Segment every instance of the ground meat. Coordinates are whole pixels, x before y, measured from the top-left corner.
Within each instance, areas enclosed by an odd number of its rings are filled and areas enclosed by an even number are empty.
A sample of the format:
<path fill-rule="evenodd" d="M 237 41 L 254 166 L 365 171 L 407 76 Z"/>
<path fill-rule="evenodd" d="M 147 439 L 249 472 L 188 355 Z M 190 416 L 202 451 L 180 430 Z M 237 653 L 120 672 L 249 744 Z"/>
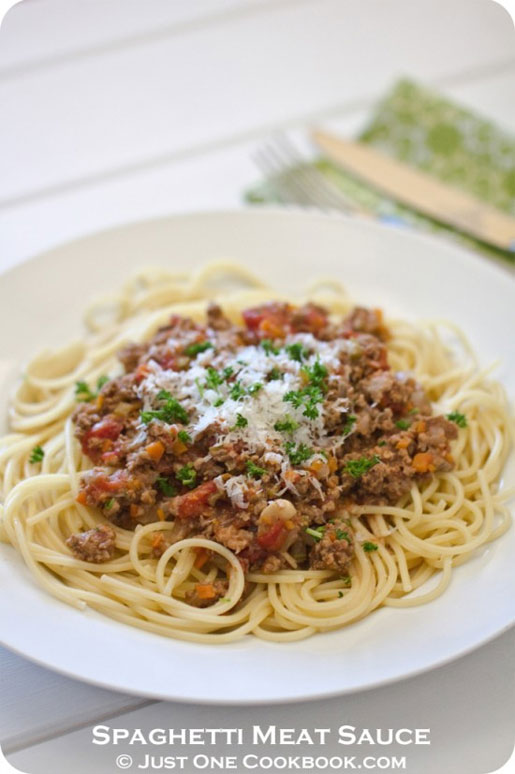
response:
<path fill-rule="evenodd" d="M 297 308 L 279 301 L 243 311 L 243 325 L 232 324 L 218 305 L 210 303 L 204 323 L 175 315 L 146 342 L 126 345 L 119 356 L 126 373 L 107 382 L 88 402 L 80 403 L 73 416 L 82 451 L 96 466 L 83 474 L 78 499 L 84 505 L 98 508 L 113 524 L 131 530 L 139 524 L 174 521 L 174 529 L 153 532 L 150 553 L 157 559 L 173 541 L 196 535 L 214 540 L 236 553 L 245 570 L 272 573 L 293 565 L 344 571 L 353 553 L 352 528 L 332 523 L 343 503 L 396 503 L 414 484 L 453 467 L 450 444 L 457 434 L 456 426 L 440 416 L 431 416 L 432 407 L 422 387 L 410 375 L 393 373 L 388 364 L 386 344 L 388 334 L 379 311 L 357 307 L 343 321 L 334 322 L 323 307 L 309 303 Z M 69 546 L 88 561 L 107 561 L 115 546 L 104 526 L 93 532 L 70 537 Z M 279 499 L 293 507 L 292 515 L 265 520 L 267 507 Z M 212 604 L 214 598 L 192 591 L 190 604 Z M 241 401 L 242 413 L 234 414 L 223 415 L 229 401 Z M 250 381 L 240 386 L 241 366 L 251 368 Z M 267 402 L 252 416 L 252 401 L 270 400 L 270 421 Z M 260 441 L 252 437 L 253 427 L 260 427 Z M 318 543 L 308 532 L 320 529 Z M 284 395 L 276 388 L 286 384 Z"/>
<path fill-rule="evenodd" d="M 130 372 L 135 370 L 141 358 L 146 353 L 146 347 L 141 344 L 131 343 L 118 352 L 118 358 L 124 367 L 126 372 Z"/>
<path fill-rule="evenodd" d="M 424 419 L 426 429 L 418 434 L 418 447 L 419 451 L 448 451 L 449 444 L 449 440 L 454 440 L 457 436 L 457 428 L 455 424 L 449 421 L 442 416 L 435 416 Z"/>
<path fill-rule="evenodd" d="M 216 331 L 228 330 L 231 326 L 231 322 L 228 318 L 224 316 L 223 312 L 220 306 L 213 302 L 208 305 L 207 312 L 207 321 L 208 327 Z"/>
<path fill-rule="evenodd" d="M 66 541 L 66 545 L 70 548 L 75 557 L 83 561 L 94 563 L 99 563 L 106 562 L 113 558 L 115 551 L 115 540 L 116 534 L 113 528 L 108 525 L 100 524 L 94 528 L 84 532 L 71 535 Z"/>
<path fill-rule="evenodd" d="M 345 571 L 353 555 L 353 546 L 352 541 L 348 527 L 339 527 L 332 525 L 325 529 L 322 539 L 316 543 L 310 553 L 309 561 L 311 569 L 326 569 L 341 573 Z"/>
<path fill-rule="evenodd" d="M 409 464 L 409 458 L 406 454 L 405 461 L 399 456 L 392 456 L 392 459 L 386 459 L 376 464 L 360 478 L 357 499 L 362 502 L 382 503 L 380 502 L 395 503 L 410 490 L 413 482 L 413 471 Z M 352 485 L 357 490 L 356 483 L 347 477 L 347 483 Z M 389 452 L 384 452 L 382 457 L 386 457 Z"/>
<path fill-rule="evenodd" d="M 195 607 L 203 608 L 208 607 L 214 604 L 222 597 L 226 595 L 228 588 L 228 581 L 216 580 L 213 584 L 209 584 L 214 592 L 211 596 L 211 590 L 208 589 L 209 596 L 203 596 L 203 584 L 197 584 L 194 589 L 186 593 L 185 598 L 187 603 Z"/>
<path fill-rule="evenodd" d="M 393 407 L 398 411 L 409 401 L 415 387 L 415 380 L 402 378 L 398 375 L 390 371 L 381 370 L 373 373 L 362 382 L 362 388 L 366 396 L 370 398 L 373 403 Z"/>
<path fill-rule="evenodd" d="M 214 536 L 215 540 L 233 551 L 237 554 L 249 546 L 254 537 L 253 533 L 247 530 L 240 528 L 233 523 L 226 524 L 216 524 L 214 527 Z"/>
<path fill-rule="evenodd" d="M 343 328 L 346 333 L 357 332 L 370 334 L 376 336 L 381 339 L 386 339 L 388 336 L 388 332 L 384 325 L 381 310 L 362 307 L 355 307 L 351 313 L 346 317 L 343 323 Z"/>
<path fill-rule="evenodd" d="M 265 560 L 260 570 L 265 574 L 272 574 L 277 572 L 284 568 L 285 564 L 283 558 L 277 555 L 269 554 Z"/>

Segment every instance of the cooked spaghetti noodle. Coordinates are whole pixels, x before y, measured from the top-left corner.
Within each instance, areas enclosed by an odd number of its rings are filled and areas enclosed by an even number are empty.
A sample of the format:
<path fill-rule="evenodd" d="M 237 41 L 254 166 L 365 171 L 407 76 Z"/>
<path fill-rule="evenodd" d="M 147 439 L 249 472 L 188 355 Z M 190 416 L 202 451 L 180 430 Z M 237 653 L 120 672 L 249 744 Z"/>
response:
<path fill-rule="evenodd" d="M 502 387 L 480 369 L 464 336 L 456 327 L 438 321 L 419 324 L 388 320 L 387 356 L 392 372 L 412 375 L 439 414 L 464 418 L 452 444 L 452 463 L 432 474 L 427 451 L 416 454 L 413 463 L 420 474 L 396 501 L 352 496 L 352 487 L 329 515 L 333 518 L 307 529 L 317 561 L 308 566 L 293 555 L 288 544 L 274 547 L 268 533 L 259 545 L 276 548 L 277 565 L 247 561 L 211 535 L 178 532 L 179 517 L 173 510 L 131 528 L 126 519 L 104 519 L 115 498 L 103 499 L 101 512 L 80 495 L 96 457 L 78 444 L 72 413 L 77 404 L 77 382 L 85 391 L 106 373 L 112 377 L 120 371 L 115 354 L 130 342 L 147 342 L 172 316 L 200 322 L 208 301 L 215 298 L 232 324 L 240 324 L 243 309 L 282 298 L 241 268 L 230 264 L 211 264 L 191 278 L 160 269 L 142 271 L 127 282 L 120 293 L 95 303 L 86 310 L 87 336 L 57 352 L 43 352 L 30 363 L 11 403 L 10 433 L 1 440 L 0 465 L 4 501 L 0 536 L 15 547 L 39 584 L 57 598 L 80 609 L 91 607 L 117 620 L 159 634 L 196 642 L 231 642 L 249 633 L 271 641 L 295 641 L 317 632 L 337 629 L 360 619 L 382 605 L 402 607 L 430 602 L 447 588 L 454 568 L 469 559 L 477 549 L 502 535 L 509 528 L 508 492 L 499 492 L 500 477 L 510 449 L 513 426 Z M 74 540 L 101 524 L 114 531 L 114 552 L 89 562 L 72 550 Z M 332 319 L 349 313 L 353 305 L 338 282 L 321 281 L 309 288 L 308 299 L 329 309 Z M 334 539 L 346 549 L 344 571 L 321 562 L 320 537 L 343 517 L 352 537 L 339 528 Z M 319 381 L 288 399 L 296 410 L 318 412 L 313 402 L 320 401 Z M 403 449 L 414 440 L 406 419 L 395 423 L 403 432 L 380 442 L 370 465 L 376 464 L 386 443 Z M 292 357 L 307 364 L 295 374 L 312 374 L 318 361 L 304 356 L 296 339 Z M 307 445 L 290 443 L 290 458 L 296 461 L 296 474 L 308 475 L 299 453 Z M 362 459 L 354 455 L 347 464 L 351 484 Z M 323 452 L 308 470 L 319 470 L 329 456 Z M 147 410 L 146 422 L 162 416 L 164 409 Z M 249 468 L 251 484 L 255 478 L 266 471 L 255 465 Z M 223 581 L 223 592 L 213 596 L 212 588 Z M 129 512 L 137 514 L 146 510 L 139 504 Z M 201 605 L 206 588 L 209 605 Z M 249 421 L 238 412 L 242 427 Z M 288 414 L 291 432 L 297 425 Z M 419 436 L 427 425 L 419 421 Z M 196 593 L 200 604 L 190 604 Z M 180 480 L 189 487 L 185 472 Z"/>

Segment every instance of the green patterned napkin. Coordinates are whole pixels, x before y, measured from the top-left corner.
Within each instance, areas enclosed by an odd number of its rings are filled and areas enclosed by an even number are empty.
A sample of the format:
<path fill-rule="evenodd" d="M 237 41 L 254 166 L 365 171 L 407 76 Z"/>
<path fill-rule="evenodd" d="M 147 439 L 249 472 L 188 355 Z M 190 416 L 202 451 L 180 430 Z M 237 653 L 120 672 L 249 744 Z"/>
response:
<path fill-rule="evenodd" d="M 431 174 L 437 178 L 467 192 L 507 213 L 515 215 L 515 140 L 486 119 L 419 85 L 402 79 L 376 108 L 368 125 L 358 139 L 395 158 Z M 438 231 L 487 255 L 501 257 L 515 263 L 515 254 L 501 251 L 477 241 L 388 198 L 340 169 L 327 159 L 319 158 L 312 163 L 337 185 L 348 198 L 380 219 L 428 231 Z M 246 193 L 246 200 L 253 203 L 279 201 L 272 179 Z"/>

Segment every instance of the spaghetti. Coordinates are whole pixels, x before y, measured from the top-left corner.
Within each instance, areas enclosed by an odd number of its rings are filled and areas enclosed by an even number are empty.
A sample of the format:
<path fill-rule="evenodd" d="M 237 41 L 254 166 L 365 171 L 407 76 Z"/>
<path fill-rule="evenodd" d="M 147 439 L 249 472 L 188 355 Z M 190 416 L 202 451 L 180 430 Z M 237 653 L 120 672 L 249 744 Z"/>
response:
<path fill-rule="evenodd" d="M 509 528 L 508 492 L 499 491 L 500 476 L 509 452 L 513 426 L 503 389 L 480 368 L 463 334 L 456 327 L 436 321 L 418 325 L 390 320 L 386 352 L 393 373 L 413 376 L 438 414 L 463 418 L 452 445 L 452 465 L 444 463 L 430 476 L 432 455 L 421 451 L 410 460 L 419 474 L 398 498 L 393 488 L 385 498 L 356 496 L 355 479 L 365 482 L 369 467 L 381 461 L 382 445 L 402 450 L 414 443 L 416 424 L 419 439 L 427 436 L 426 421 L 397 420 L 397 428 L 366 458 L 352 453 L 342 457 L 348 480 L 347 497 L 336 500 L 326 518 L 313 505 L 310 520 L 284 528 L 285 546 L 272 545 L 269 529 L 259 542 L 282 560 L 276 564 L 244 559 L 245 551 L 232 550 L 208 530 L 206 534 L 181 531 L 180 503 L 191 509 L 186 472 L 197 475 L 192 466 L 184 465 L 177 474 L 186 493 L 162 499 L 169 509 L 147 518 L 156 506 L 131 505 L 135 529 L 122 516 L 105 518 L 117 498 L 101 495 L 99 509 L 90 507 L 92 460 L 98 465 L 95 448 L 77 444 L 73 415 L 78 394 L 101 407 L 103 400 L 87 386 L 119 373 L 116 353 L 130 342 L 148 342 L 171 317 L 201 322 L 208 302 L 215 298 L 232 325 L 239 325 L 244 309 L 281 298 L 242 268 L 231 264 L 210 264 L 190 278 L 159 269 L 142 271 L 130 279 L 119 293 L 95 303 L 86 310 L 87 336 L 55 353 L 43 352 L 30 363 L 13 399 L 10 414 L 11 432 L 1 441 L 0 468 L 4 500 L 0 535 L 16 548 L 38 582 L 48 593 L 82 610 L 87 606 L 125 623 L 163 635 L 196 642 L 233 642 L 248 633 L 272 641 L 291 641 L 345 626 L 383 605 L 403 607 L 432 601 L 447 588 L 454 568 L 469 559 L 477 549 L 502 535 Z M 311 354 L 305 332 L 288 339 L 289 361 L 281 378 L 297 386 L 296 378 L 307 380 L 307 387 L 280 393 L 288 403 L 287 420 L 273 424 L 278 433 L 300 433 L 303 415 L 318 429 L 328 373 L 321 356 L 334 357 L 327 342 Z M 215 402 L 197 378 L 197 402 L 204 401 L 194 426 L 173 439 L 190 438 L 190 430 L 203 434 L 202 416 L 209 414 L 208 402 L 226 405 L 215 417 L 217 422 L 246 389 L 248 398 L 257 382 L 246 384 L 243 364 L 238 380 L 227 366 L 226 385 L 216 384 Z M 298 476 L 322 469 L 335 449 L 301 455 L 307 446 L 302 435 L 286 435 L 290 470 Z M 329 310 L 333 319 L 350 313 L 353 305 L 338 283 L 322 280 L 309 289 L 309 299 Z M 156 405 L 143 388 L 158 377 L 147 369 L 140 397 L 145 403 L 142 428 L 182 416 L 170 393 Z M 109 529 L 113 535 L 114 551 L 87 562 L 72 547 L 90 530 L 102 549 Z M 302 535 L 316 560 L 306 565 L 292 552 L 286 529 Z M 258 424 L 240 410 L 231 429 L 236 445 Z M 208 342 L 189 344 L 190 357 L 209 362 Z M 355 419 L 344 406 L 340 412 L 344 422 L 341 444 L 348 442 Z M 234 496 L 242 509 L 248 505 L 227 486 L 228 475 L 218 477 L 218 495 Z M 247 477 L 257 491 L 263 469 L 254 463 Z M 324 534 L 346 550 L 321 553 Z M 177 369 L 159 368 L 177 387 Z M 280 363 L 276 348 L 270 343 L 266 356 Z M 111 450 L 106 465 L 116 465 L 116 454 Z M 354 331 L 350 331 L 345 357 L 349 356 Z M 262 392 L 262 404 L 271 403 L 271 393 Z M 164 482 L 163 493 L 173 494 L 171 484 Z M 156 440 L 151 453 L 162 454 Z M 223 592 L 212 594 L 218 583 Z M 110 525 L 97 533 L 99 524 Z"/>

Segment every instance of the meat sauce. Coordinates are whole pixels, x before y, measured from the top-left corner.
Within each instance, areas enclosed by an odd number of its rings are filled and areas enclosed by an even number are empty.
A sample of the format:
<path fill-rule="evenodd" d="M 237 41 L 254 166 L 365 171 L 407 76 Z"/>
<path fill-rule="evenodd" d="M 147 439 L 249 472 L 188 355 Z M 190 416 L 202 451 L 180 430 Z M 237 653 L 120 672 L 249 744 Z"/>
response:
<path fill-rule="evenodd" d="M 301 307 L 275 302 L 243 311 L 243 325 L 234 325 L 217 305 L 210 306 L 203 324 L 176 315 L 146 343 L 129 345 L 119 355 L 125 373 L 107 381 L 91 399 L 80 403 L 74 413 L 77 438 L 94 467 L 82 475 L 78 501 L 96 508 L 113 524 L 132 530 L 136 525 L 173 519 L 175 529 L 154 533 L 153 552 L 158 557 L 173 540 L 202 535 L 222 544 L 237 554 L 245 570 L 271 573 L 289 566 L 345 572 L 354 552 L 355 539 L 348 518 L 354 504 L 393 504 L 408 493 L 413 485 L 454 467 L 449 444 L 458 435 L 455 424 L 434 413 L 422 388 L 410 375 L 394 373 L 388 365 L 386 344 L 389 334 L 379 310 L 357 307 L 344 319 L 334 322 L 324 308 L 309 303 Z M 77 556 L 89 562 L 105 561 L 114 554 L 114 535 L 107 529 L 71 537 L 68 544 Z"/>

